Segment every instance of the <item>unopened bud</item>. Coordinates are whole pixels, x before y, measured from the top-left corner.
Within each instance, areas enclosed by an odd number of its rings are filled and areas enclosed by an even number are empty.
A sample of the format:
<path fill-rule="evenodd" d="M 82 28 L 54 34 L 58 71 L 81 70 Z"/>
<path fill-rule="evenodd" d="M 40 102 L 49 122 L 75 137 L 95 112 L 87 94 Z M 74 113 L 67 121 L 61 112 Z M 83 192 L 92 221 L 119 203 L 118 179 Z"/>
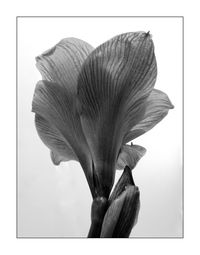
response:
<path fill-rule="evenodd" d="M 129 237 L 131 231 L 134 225 L 136 224 L 139 210 L 139 190 L 137 186 L 129 185 L 128 185 L 121 195 L 113 201 L 108 209 L 104 218 L 104 219 L 101 232 L 101 237 L 112 237 L 116 238 Z"/>

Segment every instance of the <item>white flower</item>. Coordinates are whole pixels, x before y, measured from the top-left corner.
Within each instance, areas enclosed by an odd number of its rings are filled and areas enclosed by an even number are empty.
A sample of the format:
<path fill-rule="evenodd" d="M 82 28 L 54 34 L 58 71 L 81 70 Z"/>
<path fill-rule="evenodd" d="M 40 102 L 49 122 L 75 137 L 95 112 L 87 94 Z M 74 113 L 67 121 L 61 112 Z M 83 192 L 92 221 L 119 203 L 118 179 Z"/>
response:
<path fill-rule="evenodd" d="M 39 136 L 51 151 L 51 157 L 55 165 L 62 161 L 75 160 L 79 161 L 85 173 L 93 198 L 100 196 L 108 197 L 113 185 L 116 168 L 124 168 L 127 164 L 131 169 L 145 153 L 145 149 L 138 145 L 130 146 L 125 144 L 149 130 L 165 117 L 168 112 L 173 106 L 166 94 L 154 88 L 157 74 L 157 69 L 153 42 L 149 33 L 141 32 L 127 33 L 119 35 L 106 42 L 95 49 L 87 43 L 79 39 L 69 38 L 62 40 L 54 47 L 36 58 L 38 68 L 41 73 L 43 80 L 38 82 L 35 90 L 32 107 L 32 111 L 35 112 L 35 122 Z"/>

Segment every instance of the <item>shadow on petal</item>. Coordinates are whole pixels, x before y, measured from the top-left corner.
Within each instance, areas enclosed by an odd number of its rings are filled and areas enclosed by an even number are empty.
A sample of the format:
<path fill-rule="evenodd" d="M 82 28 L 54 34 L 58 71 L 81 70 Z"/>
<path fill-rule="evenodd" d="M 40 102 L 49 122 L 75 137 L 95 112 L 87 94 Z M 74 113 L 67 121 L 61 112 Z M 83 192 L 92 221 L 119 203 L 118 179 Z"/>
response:
<path fill-rule="evenodd" d="M 76 93 L 77 87 L 77 79 L 83 63 L 87 57 L 93 49 L 93 47 L 87 43 L 79 39 L 73 38 L 67 38 L 62 40 L 57 44 L 49 50 L 40 55 L 41 56 L 36 57 L 36 61 L 37 61 L 36 65 L 41 74 L 43 79 L 49 81 L 57 83 L 61 86 L 65 87 L 69 92 L 69 89 L 72 93 Z"/>

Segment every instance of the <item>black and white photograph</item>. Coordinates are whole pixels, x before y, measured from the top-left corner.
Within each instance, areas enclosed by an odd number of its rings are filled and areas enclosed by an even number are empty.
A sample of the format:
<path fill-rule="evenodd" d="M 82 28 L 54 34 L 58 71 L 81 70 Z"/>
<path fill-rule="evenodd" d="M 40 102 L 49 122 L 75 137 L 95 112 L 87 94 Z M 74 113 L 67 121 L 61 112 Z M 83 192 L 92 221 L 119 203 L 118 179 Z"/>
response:
<path fill-rule="evenodd" d="M 183 111 L 183 16 L 171 17 L 67 17 L 25 17 L 21 16 L 16 19 L 17 25 L 17 188 L 17 238 L 24 238 L 183 238 Z"/>

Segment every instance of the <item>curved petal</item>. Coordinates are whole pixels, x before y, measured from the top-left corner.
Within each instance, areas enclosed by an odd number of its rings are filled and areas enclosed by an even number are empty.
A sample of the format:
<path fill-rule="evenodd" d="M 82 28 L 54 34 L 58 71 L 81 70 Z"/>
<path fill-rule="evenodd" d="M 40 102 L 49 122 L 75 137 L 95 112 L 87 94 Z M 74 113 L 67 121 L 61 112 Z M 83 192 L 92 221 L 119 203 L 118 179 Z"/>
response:
<path fill-rule="evenodd" d="M 50 152 L 50 156 L 52 161 L 54 165 L 58 165 L 62 162 L 68 161 L 72 159 L 68 159 L 63 156 L 59 153 L 56 152 L 58 151 L 55 151 L 51 150 Z"/>
<path fill-rule="evenodd" d="M 84 137 L 81 126 L 80 119 L 76 111 L 76 105 L 77 83 L 79 73 L 83 63 L 89 54 L 94 49 L 89 44 L 81 40 L 74 38 L 65 38 L 53 47 L 36 58 L 36 65 L 40 72 L 44 80 L 55 83 L 53 85 L 44 81 L 45 85 L 40 83 L 41 88 L 36 88 L 33 103 L 33 111 L 39 114 L 43 117 L 63 136 L 65 140 L 64 143 L 70 146 L 83 167 L 85 173 L 91 190 L 94 195 L 92 184 L 91 177 L 92 166 L 91 165 L 91 155 Z M 53 149 L 51 154 L 51 158 L 56 165 L 62 160 L 66 159 L 60 151 Z M 63 90 L 57 93 L 55 86 L 59 87 Z M 51 106 L 51 99 L 56 104 Z M 57 119 L 61 121 L 54 125 Z M 49 90 L 44 86 L 50 86 Z M 45 106 L 45 100 L 49 101 Z M 64 105 L 67 109 L 62 109 Z M 63 117 L 63 111 L 66 111 Z M 59 126 L 62 122 L 63 126 Z M 75 151 L 79 151 L 78 155 Z M 44 102 L 41 101 L 45 98 Z M 58 104 L 58 110 L 56 108 Z"/>
<path fill-rule="evenodd" d="M 124 142 L 125 143 L 126 143 L 134 139 L 143 134 L 151 129 L 165 117 L 168 113 L 169 109 L 173 109 L 174 107 L 168 97 L 165 93 L 159 90 L 155 89 L 153 89 L 147 100 L 146 105 L 147 105 L 145 115 L 144 113 L 143 119 L 128 132 L 125 137 Z"/>
<path fill-rule="evenodd" d="M 124 169 L 126 165 L 127 166 L 132 170 L 136 165 L 139 160 L 143 157 L 146 152 L 146 150 L 144 147 L 137 145 L 123 145 L 117 161 L 116 169 Z"/>
<path fill-rule="evenodd" d="M 70 90 L 75 93 L 77 88 L 77 78 L 80 71 L 83 63 L 89 54 L 93 49 L 93 47 L 87 43 L 79 39 L 73 38 L 67 38 L 62 40 L 55 46 L 45 52 L 36 58 L 36 65 L 39 70 L 41 74 L 43 79 L 57 83 L 62 86 L 67 88 L 68 92 Z"/>
<path fill-rule="evenodd" d="M 79 115 L 76 110 L 76 102 L 69 92 L 68 94 L 66 89 L 58 85 L 58 84 L 46 81 L 41 81 L 37 83 L 34 95 L 32 106 L 32 111 L 44 118 L 54 127 L 57 129 L 64 139 L 65 143 L 70 145 L 76 155 L 82 166 L 86 176 L 88 180 L 89 185 L 92 185 L 93 181 L 92 172 L 92 163 L 90 151 L 87 144 L 85 137 L 83 133 L 80 120 Z"/>
<path fill-rule="evenodd" d="M 37 114 L 35 116 L 35 123 L 38 134 L 41 139 L 44 143 L 51 151 L 51 158 L 53 162 L 55 165 L 59 165 L 61 161 L 76 160 L 78 160 L 76 155 L 73 150 L 69 144 L 60 132 L 44 118 Z"/>
<path fill-rule="evenodd" d="M 157 73 L 156 62 L 154 52 L 154 47 L 150 35 L 143 32 L 128 33 L 117 36 L 96 48 L 89 56 L 84 63 L 78 81 L 78 96 L 79 100 L 82 126 L 93 156 L 95 167 L 99 178 L 99 182 L 102 183 L 103 189 L 109 193 L 114 181 L 115 165 L 120 148 L 125 134 L 131 127 L 139 122 L 145 110 L 145 101 L 149 94 L 152 90 L 155 82 Z"/>

